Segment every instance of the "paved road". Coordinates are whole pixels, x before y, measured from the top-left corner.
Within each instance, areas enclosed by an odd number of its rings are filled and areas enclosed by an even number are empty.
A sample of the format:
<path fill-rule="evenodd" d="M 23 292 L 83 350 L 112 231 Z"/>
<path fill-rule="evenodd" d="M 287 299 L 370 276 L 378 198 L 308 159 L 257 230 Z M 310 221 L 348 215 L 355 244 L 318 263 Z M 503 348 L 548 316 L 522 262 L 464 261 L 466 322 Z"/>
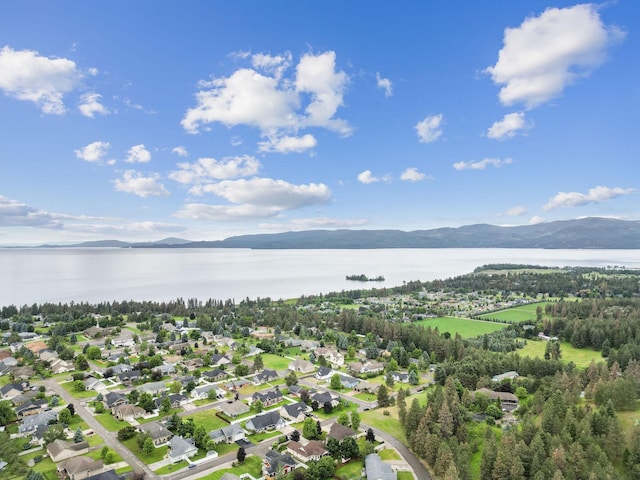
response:
<path fill-rule="evenodd" d="M 160 480 L 159 476 L 149 469 L 147 465 L 142 462 L 125 447 L 119 442 L 113 433 L 104 428 L 80 402 L 68 393 L 65 389 L 52 379 L 49 379 L 44 381 L 48 389 L 54 391 L 68 403 L 73 403 L 75 408 L 75 412 L 93 429 L 94 433 L 103 439 L 104 443 L 116 452 L 135 470 L 144 471 L 146 475 L 145 478 L 152 480 Z"/>

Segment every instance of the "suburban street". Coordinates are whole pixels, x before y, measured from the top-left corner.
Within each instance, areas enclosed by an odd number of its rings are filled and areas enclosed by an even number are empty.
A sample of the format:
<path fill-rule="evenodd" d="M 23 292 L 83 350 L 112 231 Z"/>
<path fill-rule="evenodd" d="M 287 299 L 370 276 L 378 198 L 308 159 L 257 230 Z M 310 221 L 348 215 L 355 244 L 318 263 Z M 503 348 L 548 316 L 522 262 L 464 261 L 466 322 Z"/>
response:
<path fill-rule="evenodd" d="M 103 439 L 105 444 L 120 455 L 124 461 L 128 463 L 134 470 L 144 471 L 146 475 L 145 478 L 159 480 L 160 476 L 151 471 L 147 465 L 142 462 L 116 439 L 114 434 L 103 427 L 81 403 L 67 392 L 64 388 L 51 378 L 44 381 L 48 389 L 55 392 L 68 403 L 74 404 L 75 411 L 89 426 L 93 430 L 95 435 L 97 435 Z"/>

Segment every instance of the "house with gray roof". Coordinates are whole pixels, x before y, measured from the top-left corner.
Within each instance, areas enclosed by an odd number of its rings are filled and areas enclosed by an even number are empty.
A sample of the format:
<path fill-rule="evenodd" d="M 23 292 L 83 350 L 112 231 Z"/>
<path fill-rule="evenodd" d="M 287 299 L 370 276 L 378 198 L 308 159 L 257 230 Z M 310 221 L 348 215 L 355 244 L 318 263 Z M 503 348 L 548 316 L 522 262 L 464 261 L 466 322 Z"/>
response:
<path fill-rule="evenodd" d="M 280 429 L 287 425 L 286 424 L 277 411 L 271 411 L 254 417 L 246 422 L 245 427 L 249 430 L 256 432 L 261 432 L 269 430 Z"/>
<path fill-rule="evenodd" d="M 250 403 L 252 404 L 257 401 L 262 401 L 263 406 L 267 407 L 275 404 L 281 401 L 283 398 L 282 394 L 278 387 L 274 388 L 265 392 L 255 392 L 250 398 Z"/>
<path fill-rule="evenodd" d="M 253 384 L 259 385 L 273 381 L 277 379 L 278 375 L 276 371 L 272 370 L 264 369 L 263 371 L 257 374 L 253 378 Z"/>
<path fill-rule="evenodd" d="M 282 454 L 273 450 L 268 450 L 265 455 L 265 458 L 263 464 L 262 472 L 265 479 L 270 480 L 274 479 L 278 474 L 282 474 L 286 475 L 294 470 L 297 464 L 296 462 L 290 454 Z"/>
<path fill-rule="evenodd" d="M 329 392 L 317 392 L 311 396 L 311 400 L 317 402 L 321 409 L 325 403 L 329 402 L 332 407 L 338 407 L 340 399 L 338 395 L 333 395 Z"/>
<path fill-rule="evenodd" d="M 157 382 L 149 382 L 142 385 L 137 388 L 141 391 L 141 393 L 145 392 L 150 394 L 155 395 L 166 392 L 168 389 L 164 381 L 159 381 Z"/>
<path fill-rule="evenodd" d="M 250 407 L 242 401 L 231 401 L 220 404 L 218 407 L 220 411 L 229 417 L 234 418 L 240 415 L 242 415 L 250 411 Z"/>
<path fill-rule="evenodd" d="M 198 448 L 194 445 L 194 440 L 190 438 L 186 439 L 180 436 L 173 436 L 168 444 L 169 448 L 167 455 L 167 457 L 172 463 L 176 463 L 194 456 L 198 453 Z"/>
<path fill-rule="evenodd" d="M 310 361 L 301 359 L 302 358 L 296 358 L 295 360 L 289 363 L 288 368 L 290 370 L 299 373 L 310 373 L 315 370 L 315 366 Z"/>
<path fill-rule="evenodd" d="M 303 402 L 296 402 L 296 403 L 285 405 L 281 407 L 280 412 L 282 416 L 294 422 L 300 422 L 304 420 L 306 416 L 305 414 L 312 409 Z"/>
<path fill-rule="evenodd" d="M 193 390 L 191 394 L 194 399 L 205 399 L 209 398 L 209 392 L 213 391 L 215 395 L 215 398 L 220 399 L 224 398 L 225 392 L 214 384 L 208 384 L 197 387 Z"/>
<path fill-rule="evenodd" d="M 125 394 L 116 392 L 110 392 L 103 396 L 103 398 L 106 408 L 111 409 L 116 406 L 129 403 L 127 396 Z"/>
<path fill-rule="evenodd" d="M 90 476 L 101 472 L 103 468 L 103 460 L 94 460 L 88 457 L 78 456 L 63 461 L 57 464 L 57 470 L 59 478 L 67 478 L 70 480 L 80 480 L 85 479 Z"/>
<path fill-rule="evenodd" d="M 378 454 L 372 453 L 365 458 L 365 464 L 366 480 L 397 480 L 397 473 L 392 470 L 391 466 L 383 462 Z"/>
<path fill-rule="evenodd" d="M 170 431 L 163 425 L 157 422 L 149 422 L 151 423 L 142 424 L 137 427 L 141 432 L 149 434 L 153 442 L 156 447 L 166 443 L 170 440 L 173 435 L 174 434 Z"/>
<path fill-rule="evenodd" d="M 76 456 L 83 455 L 89 452 L 89 445 L 87 441 L 82 441 L 78 443 L 70 442 L 60 439 L 56 439 L 48 445 L 46 449 L 49 456 L 54 463 L 56 463 Z"/>
<path fill-rule="evenodd" d="M 239 423 L 235 423 L 223 427 L 219 429 L 213 430 L 209 433 L 210 438 L 216 443 L 224 442 L 228 443 L 232 443 L 245 438 L 245 432 L 242 428 Z"/>
<path fill-rule="evenodd" d="M 50 410 L 37 414 L 28 416 L 23 419 L 18 428 L 19 434 L 22 436 L 30 434 L 34 432 L 41 425 L 47 427 L 52 420 L 57 420 L 57 412 Z"/>

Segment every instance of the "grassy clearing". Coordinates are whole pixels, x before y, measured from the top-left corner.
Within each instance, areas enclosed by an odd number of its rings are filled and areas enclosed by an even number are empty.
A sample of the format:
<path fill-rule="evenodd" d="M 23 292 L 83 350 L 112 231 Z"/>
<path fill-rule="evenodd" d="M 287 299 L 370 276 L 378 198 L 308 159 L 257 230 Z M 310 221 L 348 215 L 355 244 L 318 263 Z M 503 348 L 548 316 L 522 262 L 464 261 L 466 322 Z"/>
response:
<path fill-rule="evenodd" d="M 367 393 L 358 393 L 354 395 L 354 399 L 355 398 L 365 401 L 370 402 L 377 400 L 377 396 L 375 394 Z"/>
<path fill-rule="evenodd" d="M 233 468 L 218 470 L 211 474 L 201 478 L 201 480 L 219 480 L 224 473 L 231 473 L 238 476 L 242 474 L 247 473 L 256 478 L 260 478 L 262 475 L 262 459 L 256 456 L 251 455 L 246 457 L 245 461 L 241 464 Z"/>
<path fill-rule="evenodd" d="M 155 474 L 162 475 L 167 474 L 178 471 L 179 470 L 188 466 L 188 462 L 184 461 L 182 461 L 172 464 L 166 465 L 154 471 Z"/>
<path fill-rule="evenodd" d="M 390 407 L 383 409 L 390 412 L 390 416 L 383 415 L 383 410 L 379 409 L 362 412 L 361 417 L 362 423 L 383 431 L 395 437 L 404 444 L 408 446 L 408 442 L 404 430 L 399 421 L 397 411 L 397 407 Z"/>
<path fill-rule="evenodd" d="M 195 414 L 183 417 L 183 419 L 190 418 L 194 419 L 194 425 L 200 425 L 204 426 L 207 432 L 228 425 L 225 421 L 215 415 L 215 410 L 206 410 L 208 411 L 199 412 Z"/>
<path fill-rule="evenodd" d="M 592 360 L 598 362 L 604 361 L 600 352 L 595 350 L 586 348 L 580 349 L 574 347 L 568 342 L 561 342 L 561 360 L 568 362 L 573 362 L 578 368 L 585 368 L 589 366 Z M 527 340 L 527 345 L 523 348 L 516 351 L 522 357 L 527 356 L 537 358 L 544 358 L 546 342 L 541 340 Z"/>
<path fill-rule="evenodd" d="M 400 460 L 402 459 L 398 453 L 394 450 L 388 449 L 383 449 L 378 452 L 382 460 Z"/>
<path fill-rule="evenodd" d="M 507 325 L 498 323 L 452 317 L 441 317 L 422 320 L 416 323 L 425 327 L 437 328 L 441 333 L 448 332 L 452 335 L 459 334 L 464 338 L 469 338 L 494 332 L 506 328 Z"/>
<path fill-rule="evenodd" d="M 75 398 L 80 399 L 85 399 L 92 398 L 96 397 L 97 393 L 91 390 L 89 391 L 79 391 L 75 390 L 74 386 L 74 382 L 67 382 L 60 385 L 71 395 Z"/>
<path fill-rule="evenodd" d="M 506 321 L 510 323 L 529 322 L 535 323 L 537 319 L 537 309 L 539 306 L 542 310 L 542 318 L 550 318 L 544 314 L 545 306 L 552 302 L 541 302 L 537 303 L 529 304 L 500 311 L 485 314 L 480 316 L 480 318 L 501 321 Z"/>
<path fill-rule="evenodd" d="M 288 358 L 283 357 L 274 354 L 264 353 L 262 357 L 265 369 L 278 370 L 283 370 L 287 369 L 290 362 Z"/>
<path fill-rule="evenodd" d="M 397 480 L 414 480 L 414 476 L 412 472 L 406 471 L 398 471 L 397 474 Z"/>
<path fill-rule="evenodd" d="M 253 443 L 259 443 L 267 439 L 269 439 L 283 434 L 280 431 L 276 430 L 275 431 L 259 433 L 255 434 L 249 436 L 249 438 L 252 442 Z"/>

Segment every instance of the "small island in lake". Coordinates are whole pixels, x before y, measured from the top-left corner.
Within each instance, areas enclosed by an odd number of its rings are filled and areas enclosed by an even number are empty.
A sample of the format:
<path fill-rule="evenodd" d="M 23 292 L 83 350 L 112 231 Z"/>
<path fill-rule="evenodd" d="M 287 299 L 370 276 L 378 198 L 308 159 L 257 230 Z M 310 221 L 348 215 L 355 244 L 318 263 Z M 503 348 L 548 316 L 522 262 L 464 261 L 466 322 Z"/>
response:
<path fill-rule="evenodd" d="M 385 280 L 384 276 L 380 275 L 376 277 L 372 278 L 370 278 L 363 274 L 359 274 L 361 275 L 347 275 L 345 280 L 358 281 L 366 282 L 371 281 L 375 281 L 380 282 Z"/>

